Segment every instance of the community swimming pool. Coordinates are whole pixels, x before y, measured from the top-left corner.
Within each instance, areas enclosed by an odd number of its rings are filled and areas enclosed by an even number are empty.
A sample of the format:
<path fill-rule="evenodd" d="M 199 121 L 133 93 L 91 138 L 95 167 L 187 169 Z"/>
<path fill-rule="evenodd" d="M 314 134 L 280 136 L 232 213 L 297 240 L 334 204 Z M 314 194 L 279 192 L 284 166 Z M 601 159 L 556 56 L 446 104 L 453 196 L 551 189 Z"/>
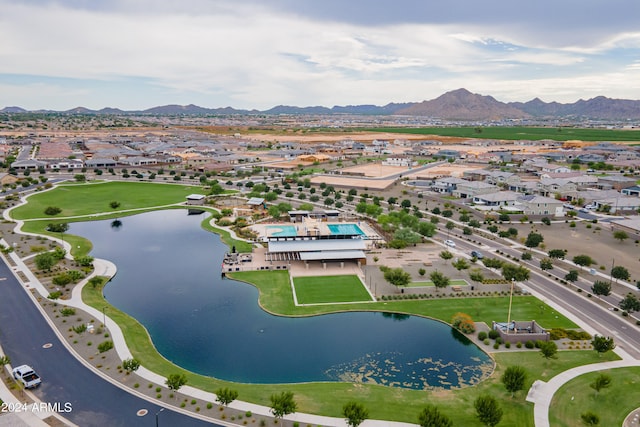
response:
<path fill-rule="evenodd" d="M 285 383 L 341 381 L 417 389 L 441 388 L 446 389 L 476 384 L 490 375 L 494 365 L 487 354 L 456 330 L 441 322 L 420 317 L 376 312 L 347 312 L 300 318 L 273 316 L 258 306 L 258 290 L 250 284 L 221 278 L 220 265 L 227 248 L 217 235 L 204 231 L 200 226 L 202 218 L 179 209 L 141 214 L 121 219 L 121 227 L 114 228 L 109 220 L 70 224 L 70 232 L 87 237 L 93 242 L 93 256 L 111 260 L 119 269 L 104 291 L 106 299 L 116 307 L 134 317 L 147 329 L 155 347 L 166 359 L 193 372 L 235 382 L 280 384 Z"/>
<path fill-rule="evenodd" d="M 335 235 L 365 235 L 361 228 L 356 224 L 348 223 L 343 224 L 328 224 L 328 227 L 331 233 Z"/>
<path fill-rule="evenodd" d="M 266 226 L 267 234 L 271 237 L 293 237 L 297 236 L 297 231 L 295 226 L 287 225 L 279 225 L 275 226 Z"/>

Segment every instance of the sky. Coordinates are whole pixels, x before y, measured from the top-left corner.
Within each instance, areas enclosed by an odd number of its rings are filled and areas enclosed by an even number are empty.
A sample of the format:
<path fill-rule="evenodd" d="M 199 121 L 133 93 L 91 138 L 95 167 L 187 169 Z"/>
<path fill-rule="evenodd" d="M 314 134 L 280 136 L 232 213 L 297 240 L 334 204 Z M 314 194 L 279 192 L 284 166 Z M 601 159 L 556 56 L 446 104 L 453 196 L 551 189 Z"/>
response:
<path fill-rule="evenodd" d="M 64 110 L 81 106 L 93 109 L 108 107 L 135 110 L 170 104 L 265 110 L 277 105 L 322 106 L 370 104 L 385 105 L 391 102 L 422 102 L 460 87 L 507 102 L 539 99 L 566 103 L 601 96 L 640 100 L 640 1 L 632 0 L 289 0 L 0 0 L 0 107 L 19 106 L 23 108 Z"/>

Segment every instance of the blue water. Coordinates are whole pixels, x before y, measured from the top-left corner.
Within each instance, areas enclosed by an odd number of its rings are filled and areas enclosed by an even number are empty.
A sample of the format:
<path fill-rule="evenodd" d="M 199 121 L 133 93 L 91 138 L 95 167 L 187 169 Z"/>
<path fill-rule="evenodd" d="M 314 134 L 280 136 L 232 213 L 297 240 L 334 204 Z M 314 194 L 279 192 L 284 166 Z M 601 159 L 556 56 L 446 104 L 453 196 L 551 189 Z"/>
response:
<path fill-rule="evenodd" d="M 118 228 L 110 220 L 71 224 L 70 233 L 88 237 L 95 244 L 91 255 L 113 261 L 119 270 L 105 289 L 105 296 L 113 305 L 135 317 L 147 328 L 158 351 L 169 360 L 191 371 L 231 381 L 251 383 L 285 383 L 315 381 L 343 381 L 381 384 L 414 389 L 458 387 L 477 383 L 490 374 L 493 364 L 489 357 L 465 337 L 444 323 L 413 316 L 366 312 L 344 313 L 302 318 L 289 318 L 270 315 L 258 307 L 258 289 L 245 283 L 220 278 L 220 267 L 226 247 L 215 234 L 204 231 L 200 226 L 203 215 L 188 215 L 184 210 L 167 210 L 123 218 Z"/>
<path fill-rule="evenodd" d="M 285 225 L 280 225 L 276 226 L 267 226 L 266 229 L 269 230 L 282 230 L 280 231 L 272 232 L 269 236 L 276 237 L 293 237 L 297 236 L 297 232 L 295 226 Z"/>
<path fill-rule="evenodd" d="M 365 233 L 361 230 L 359 226 L 355 224 L 329 224 L 328 227 L 332 234 L 341 235 L 364 235 Z"/>

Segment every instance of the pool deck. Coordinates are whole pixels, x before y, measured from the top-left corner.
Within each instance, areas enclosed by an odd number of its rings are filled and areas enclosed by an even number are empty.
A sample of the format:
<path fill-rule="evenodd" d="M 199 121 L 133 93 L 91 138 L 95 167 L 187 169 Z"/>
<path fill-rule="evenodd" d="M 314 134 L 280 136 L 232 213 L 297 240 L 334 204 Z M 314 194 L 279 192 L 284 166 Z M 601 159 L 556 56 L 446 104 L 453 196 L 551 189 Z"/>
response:
<path fill-rule="evenodd" d="M 359 228 L 367 239 L 375 240 L 380 239 L 379 235 L 370 225 L 365 222 L 326 222 L 313 219 L 306 219 L 300 223 L 287 222 L 277 223 L 264 223 L 251 225 L 250 228 L 258 234 L 260 240 L 264 240 L 269 238 L 286 237 L 308 237 L 331 236 L 340 235 L 331 230 L 328 226 L 344 226 L 353 225 Z M 295 230 L 295 234 L 286 233 L 282 235 L 277 234 L 286 230 Z"/>

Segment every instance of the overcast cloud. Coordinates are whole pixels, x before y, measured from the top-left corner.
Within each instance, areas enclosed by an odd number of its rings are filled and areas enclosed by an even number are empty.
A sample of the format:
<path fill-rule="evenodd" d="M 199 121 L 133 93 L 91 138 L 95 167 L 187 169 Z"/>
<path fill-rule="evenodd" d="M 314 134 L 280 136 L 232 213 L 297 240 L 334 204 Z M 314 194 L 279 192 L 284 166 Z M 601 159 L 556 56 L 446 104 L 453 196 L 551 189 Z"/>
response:
<path fill-rule="evenodd" d="M 167 104 L 195 104 L 206 107 L 267 108 L 281 104 L 302 106 L 317 105 L 378 104 L 421 101 L 461 87 L 505 101 L 527 101 L 537 96 L 545 101 L 571 102 L 600 95 L 616 98 L 640 99 L 640 3 L 636 0 L 539 0 L 532 2 L 505 0 L 392 1 L 285 0 L 257 1 L 243 0 L 79 0 L 57 1 L 31 0 L 0 0 L 0 107 L 16 105 L 29 109 L 68 109 L 73 107 L 138 109 Z"/>

